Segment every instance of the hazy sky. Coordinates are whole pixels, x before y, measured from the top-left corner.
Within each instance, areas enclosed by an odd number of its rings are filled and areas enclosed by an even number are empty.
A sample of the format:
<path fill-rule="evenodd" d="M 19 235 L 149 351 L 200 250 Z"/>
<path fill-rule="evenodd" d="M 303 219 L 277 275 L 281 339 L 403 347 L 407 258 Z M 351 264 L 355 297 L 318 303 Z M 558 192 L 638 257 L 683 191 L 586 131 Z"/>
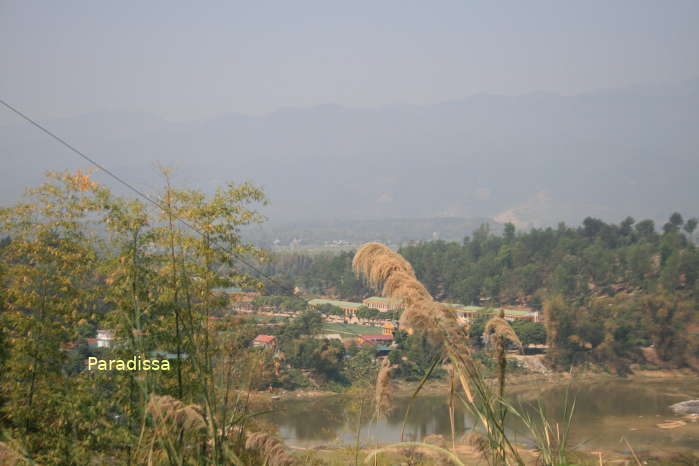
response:
<path fill-rule="evenodd" d="M 176 1 L 0 1 L 0 96 L 39 118 L 70 116 L 94 111 L 121 110 L 148 112 L 173 120 L 189 120 L 233 112 L 257 114 L 288 106 L 309 106 L 331 103 L 353 106 L 377 106 L 396 103 L 428 104 L 480 93 L 516 94 L 542 90 L 568 94 L 647 83 L 679 81 L 699 76 L 699 2 L 695 1 L 478 1 L 429 2 L 387 1 L 180 2 Z M 2 109 L 0 124 L 17 121 Z"/>

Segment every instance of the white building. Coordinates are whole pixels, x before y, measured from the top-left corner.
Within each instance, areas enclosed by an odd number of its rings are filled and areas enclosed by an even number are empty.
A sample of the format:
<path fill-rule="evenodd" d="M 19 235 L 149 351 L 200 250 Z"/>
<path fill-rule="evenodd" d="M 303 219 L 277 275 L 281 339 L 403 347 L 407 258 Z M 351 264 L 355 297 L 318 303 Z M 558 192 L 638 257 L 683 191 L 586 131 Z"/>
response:
<path fill-rule="evenodd" d="M 97 329 L 97 348 L 109 348 L 112 346 L 114 338 L 112 330 L 102 329 Z"/>

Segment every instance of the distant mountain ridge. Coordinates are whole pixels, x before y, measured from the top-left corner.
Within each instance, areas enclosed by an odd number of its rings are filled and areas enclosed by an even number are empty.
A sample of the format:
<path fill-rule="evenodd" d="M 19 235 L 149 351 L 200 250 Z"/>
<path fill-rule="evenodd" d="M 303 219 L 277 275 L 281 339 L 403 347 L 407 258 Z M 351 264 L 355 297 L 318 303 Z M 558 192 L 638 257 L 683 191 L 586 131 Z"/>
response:
<path fill-rule="evenodd" d="M 304 247 L 309 246 L 356 246 L 371 241 L 376 241 L 397 246 L 414 241 L 425 241 L 439 239 L 449 241 L 461 241 L 465 236 L 469 236 L 482 225 L 487 225 L 492 232 L 499 233 L 503 226 L 485 218 L 468 218 L 444 217 L 442 218 L 400 218 L 349 220 L 302 221 L 258 226 L 245 229 L 243 233 L 245 239 L 263 247 L 280 246 Z"/>
<path fill-rule="evenodd" d="M 540 93 L 517 96 L 477 95 L 459 100 L 424 106 L 404 105 L 370 109 L 347 108 L 335 105 L 282 110 L 263 116 L 230 115 L 188 123 L 174 123 L 143 114 L 108 113 L 46 122 L 47 126 L 130 181 L 151 193 L 160 184 L 154 167 L 157 162 L 175 167 L 177 180 L 186 186 L 208 190 L 229 180 L 251 180 L 264 187 L 272 202 L 265 213 L 277 222 L 345 219 L 418 218 L 448 217 L 511 219 L 524 226 L 553 224 L 561 220 L 574 224 L 590 214 L 614 222 L 628 215 L 663 219 L 675 209 L 689 216 L 698 215 L 696 201 L 699 196 L 699 79 L 684 83 L 568 96 Z M 19 124 L 0 128 L 0 152 L 7 175 L 0 186 L 0 203 L 15 201 L 26 186 L 38 184 L 45 170 L 84 167 L 84 163 L 30 126 Z"/>

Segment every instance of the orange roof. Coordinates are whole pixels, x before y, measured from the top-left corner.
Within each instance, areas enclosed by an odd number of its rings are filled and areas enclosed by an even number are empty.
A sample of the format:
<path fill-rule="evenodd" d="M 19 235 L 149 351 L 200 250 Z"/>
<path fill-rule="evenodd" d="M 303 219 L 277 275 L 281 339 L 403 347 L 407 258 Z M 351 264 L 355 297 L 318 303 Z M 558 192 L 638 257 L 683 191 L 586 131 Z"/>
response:
<path fill-rule="evenodd" d="M 389 321 L 388 321 L 382 325 L 382 328 L 390 329 L 394 329 L 395 327 L 395 325 Z"/>
<path fill-rule="evenodd" d="M 273 342 L 275 340 L 275 336 L 260 334 L 253 340 L 256 342 L 265 344 Z"/>

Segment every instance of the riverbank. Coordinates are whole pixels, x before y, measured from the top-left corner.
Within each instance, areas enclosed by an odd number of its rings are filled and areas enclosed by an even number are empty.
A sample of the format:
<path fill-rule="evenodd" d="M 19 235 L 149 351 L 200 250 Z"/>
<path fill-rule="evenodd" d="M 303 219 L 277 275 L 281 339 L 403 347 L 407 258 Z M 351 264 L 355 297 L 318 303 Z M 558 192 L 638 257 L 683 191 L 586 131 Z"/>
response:
<path fill-rule="evenodd" d="M 580 466 L 626 466 L 640 464 L 647 466 L 673 466 L 684 465 L 691 466 L 699 464 L 699 457 L 689 451 L 669 451 L 657 450 L 653 452 L 640 453 L 636 452 L 621 453 L 610 451 L 571 452 L 568 456 L 569 464 Z M 357 450 L 351 447 L 330 447 L 326 446 L 315 448 L 292 447 L 294 455 L 302 464 L 308 464 L 328 466 L 344 466 L 348 464 L 363 464 L 375 450 L 384 449 L 389 445 L 379 444 L 372 448 L 361 448 Z M 371 460 L 371 464 L 378 466 L 392 466 L 398 464 L 410 464 L 416 466 L 439 466 L 452 463 L 446 460 L 445 456 L 426 448 L 415 447 L 388 449 Z M 466 466 L 482 466 L 488 465 L 476 447 L 465 444 L 457 444 L 451 452 Z M 519 452 L 527 466 L 535 466 L 539 464 L 537 452 L 520 448 Z"/>
<path fill-rule="evenodd" d="M 675 403 L 699 397 L 699 377 L 684 371 L 645 371 L 640 374 L 622 377 L 596 372 L 537 374 L 513 374 L 508 380 L 508 396 L 517 408 L 533 414 L 541 403 L 552 425 L 564 425 L 560 414 L 562 407 L 575 400 L 576 406 L 572 426 L 570 446 L 576 456 L 576 464 L 601 464 L 621 464 L 632 459 L 631 449 L 645 459 L 653 459 L 647 464 L 682 464 L 667 459 L 699 454 L 699 418 L 676 415 L 669 407 Z M 373 397 L 371 386 L 364 391 L 341 394 L 319 391 L 287 392 L 284 396 L 264 394 L 268 407 L 273 406 L 275 413 L 266 418 L 266 422 L 278 428 L 278 433 L 288 446 L 301 453 L 339 460 L 318 464 L 341 464 L 350 450 L 355 453 L 358 414 L 362 404 L 362 397 Z M 447 446 L 451 445 L 447 404 L 448 380 L 434 380 L 424 386 L 419 396 L 412 400 L 412 396 L 419 383 L 398 381 L 394 389 L 394 410 L 386 419 L 375 420 L 369 411 L 362 416 L 360 457 L 369 453 L 373 447 L 389 445 L 400 440 L 405 413 L 412 404 L 407 422 L 406 438 L 420 441 L 448 439 Z M 457 449 L 466 464 L 479 464 L 469 452 L 472 446 L 466 439 L 474 424 L 468 411 L 457 405 L 456 419 Z M 531 451 L 533 444 L 527 430 L 514 418 L 509 428 L 522 451 Z M 570 386 L 570 397 L 566 394 Z"/>
<path fill-rule="evenodd" d="M 576 384 L 604 380 L 644 380 L 650 383 L 660 380 L 689 378 L 696 377 L 699 385 L 699 375 L 688 369 L 674 369 L 642 370 L 638 369 L 628 376 L 616 376 L 600 370 L 572 372 L 551 372 L 547 374 L 535 373 L 512 373 L 507 376 L 507 389 L 509 393 L 524 395 L 530 394 L 534 398 L 537 393 L 544 389 L 565 385 L 575 381 Z M 326 390 L 306 389 L 287 390 L 281 389 L 275 389 L 271 391 L 250 391 L 250 398 L 259 401 L 276 401 L 314 399 L 341 395 L 348 396 L 352 393 Z M 436 395 L 447 393 L 449 389 L 449 382 L 446 378 L 429 380 L 421 389 L 420 394 L 425 395 Z M 395 380 L 393 394 L 398 397 L 411 396 L 419 385 L 418 381 Z M 494 377 L 488 380 L 495 381 Z"/>

